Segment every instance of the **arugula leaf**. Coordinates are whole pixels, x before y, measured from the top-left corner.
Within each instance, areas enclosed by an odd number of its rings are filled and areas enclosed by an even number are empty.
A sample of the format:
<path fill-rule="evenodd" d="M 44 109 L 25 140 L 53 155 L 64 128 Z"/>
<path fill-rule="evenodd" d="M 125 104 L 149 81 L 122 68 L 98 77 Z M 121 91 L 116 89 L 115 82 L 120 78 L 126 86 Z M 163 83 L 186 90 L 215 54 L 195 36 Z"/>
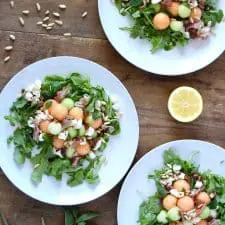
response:
<path fill-rule="evenodd" d="M 139 221 L 140 225 L 155 225 L 159 224 L 157 221 L 157 216 L 161 209 L 161 205 L 159 200 L 157 196 L 150 196 L 147 201 L 145 201 L 140 205 L 139 212 Z"/>
<path fill-rule="evenodd" d="M 83 183 L 84 177 L 85 177 L 84 175 L 84 171 L 81 169 L 79 169 L 79 170 L 73 173 L 71 173 L 69 179 L 68 178 L 67 184 L 72 187 L 80 184 Z"/>
<path fill-rule="evenodd" d="M 205 25 L 209 25 L 207 24 L 211 23 L 211 26 L 215 26 L 217 22 L 218 23 L 221 23 L 224 17 L 224 14 L 222 10 L 217 10 L 219 11 L 212 9 L 214 10 L 205 11 L 202 16 L 202 19 Z"/>
<path fill-rule="evenodd" d="M 92 219 L 100 215 L 99 213 L 93 212 L 88 212 L 84 214 L 81 214 L 80 211 L 79 207 L 66 207 L 65 209 L 64 207 L 65 217 L 65 225 L 86 225 L 86 223 L 87 221 Z"/>

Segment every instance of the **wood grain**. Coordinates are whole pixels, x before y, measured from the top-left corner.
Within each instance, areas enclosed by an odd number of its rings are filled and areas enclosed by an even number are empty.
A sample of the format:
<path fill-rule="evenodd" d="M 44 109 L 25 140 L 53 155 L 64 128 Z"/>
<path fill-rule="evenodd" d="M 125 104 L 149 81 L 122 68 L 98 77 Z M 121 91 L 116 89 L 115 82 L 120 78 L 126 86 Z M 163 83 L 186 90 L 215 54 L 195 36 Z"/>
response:
<path fill-rule="evenodd" d="M 224 137 L 225 129 L 225 118 L 224 114 L 225 110 L 225 55 L 223 55 L 211 65 L 200 71 L 184 77 L 161 77 L 139 70 L 124 60 L 111 46 L 105 38 L 98 20 L 97 7 L 97 0 L 64 0 L 68 6 L 67 15 L 63 15 L 69 29 L 71 29 L 74 37 L 68 38 L 63 37 L 62 34 L 66 30 L 56 30 L 49 34 L 42 30 L 39 30 L 34 24 L 39 18 L 35 13 L 33 8 L 25 27 L 21 28 L 18 24 L 17 17 L 23 9 L 33 7 L 34 1 L 22 0 L 17 2 L 14 10 L 9 9 L 9 2 L 5 0 L 0 0 L 0 88 L 1 90 L 11 77 L 27 65 L 36 61 L 47 57 L 63 55 L 71 55 L 90 59 L 104 66 L 114 73 L 123 83 L 130 93 L 136 105 L 139 116 L 140 124 L 140 141 L 135 161 L 151 149 L 156 146 L 166 142 L 178 139 L 197 139 L 206 140 L 225 147 L 225 141 Z M 61 208 L 41 203 L 28 197 L 22 193 L 11 184 L 1 172 L 0 177 L 0 210 L 4 212 L 9 219 L 10 225 L 28 225 L 32 224 L 39 225 L 41 216 L 44 216 L 47 225 L 53 224 L 58 225 L 63 224 L 63 212 Z M 193 123 L 187 124 L 182 124 L 175 121 L 169 116 L 167 108 L 167 102 L 170 92 L 175 88 L 183 85 L 187 85 L 198 89 L 204 97 L 204 111 L 202 116 L 198 120 Z M 82 206 L 82 210 L 96 210 L 104 213 L 103 215 L 95 220 L 92 224 L 105 225 L 116 225 L 116 209 L 118 196 L 121 184 L 102 198 Z M 8 63 L 4 64 L 1 59 L 5 57 L 4 46 L 9 45 L 8 35 L 11 33 L 15 34 L 16 39 L 13 52 L 10 53 L 11 59 Z M 46 9 L 53 7 L 56 11 L 56 5 L 61 1 L 45 0 L 41 0 L 41 4 Z M 89 11 L 88 17 L 82 22 L 80 15 L 84 11 Z"/>
<path fill-rule="evenodd" d="M 37 12 L 35 5 L 36 1 L 31 1 L 25 0 L 15 1 L 14 9 L 10 7 L 9 0 L 0 0 L 0 29 L 7 31 L 17 31 L 33 33 L 41 33 L 45 34 L 47 33 L 57 35 L 63 35 L 63 33 L 68 32 L 72 33 L 73 36 L 82 37 L 100 38 L 104 38 L 104 34 L 100 25 L 99 20 L 97 9 L 97 0 L 63 0 L 65 1 L 57 0 L 39 0 L 36 2 L 40 2 L 41 7 L 41 11 Z M 64 23 L 62 27 L 58 26 L 51 31 L 47 31 L 39 26 L 36 25 L 36 23 L 44 18 L 46 9 L 47 10 L 59 12 Z M 18 17 L 22 15 L 22 10 L 29 10 L 30 12 L 29 16 L 23 16 L 25 22 L 25 26 L 23 27 L 19 24 Z M 63 11 L 58 8 L 58 5 L 63 2 L 67 5 L 67 9 Z M 86 11 L 89 14 L 84 18 L 81 17 L 82 13 Z M 53 16 L 50 17 L 54 18 Z"/>

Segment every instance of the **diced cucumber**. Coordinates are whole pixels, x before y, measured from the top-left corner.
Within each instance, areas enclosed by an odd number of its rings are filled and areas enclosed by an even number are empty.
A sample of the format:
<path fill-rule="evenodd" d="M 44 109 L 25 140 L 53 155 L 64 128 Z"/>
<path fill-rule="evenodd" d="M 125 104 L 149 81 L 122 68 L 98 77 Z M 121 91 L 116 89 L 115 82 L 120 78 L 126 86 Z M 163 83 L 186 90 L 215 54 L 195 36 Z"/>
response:
<path fill-rule="evenodd" d="M 182 18 L 188 18 L 189 17 L 191 13 L 191 9 L 189 8 L 185 5 L 181 4 L 178 9 L 178 15 Z"/>
<path fill-rule="evenodd" d="M 79 136 L 85 136 L 86 131 L 84 126 L 82 126 L 78 131 Z"/>
<path fill-rule="evenodd" d="M 62 125 L 60 123 L 56 122 L 51 122 L 48 127 L 48 131 L 52 134 L 54 135 L 58 135 L 61 131 L 62 129 Z"/>
<path fill-rule="evenodd" d="M 69 147 L 71 148 L 67 148 L 66 150 L 66 154 L 67 158 L 72 158 L 74 156 L 75 150 L 76 149 Z"/>
<path fill-rule="evenodd" d="M 178 221 L 180 218 L 180 212 L 178 207 L 175 207 L 171 208 L 168 212 L 168 218 L 172 221 Z"/>
<path fill-rule="evenodd" d="M 157 217 L 157 220 L 159 223 L 166 224 L 168 223 L 167 214 L 168 213 L 164 210 L 161 210 Z"/>
<path fill-rule="evenodd" d="M 72 138 L 74 138 L 74 137 L 78 136 L 78 132 L 75 128 L 71 127 L 68 129 L 69 136 Z"/>
<path fill-rule="evenodd" d="M 73 100 L 69 98 L 64 98 L 66 99 L 62 99 L 64 100 L 60 103 L 67 108 L 68 109 L 69 109 L 73 108 L 74 104 L 74 101 Z"/>
<path fill-rule="evenodd" d="M 200 218 L 203 219 L 207 219 L 210 215 L 210 209 L 208 207 L 204 207 L 204 210 L 203 208 L 201 215 L 200 213 Z"/>

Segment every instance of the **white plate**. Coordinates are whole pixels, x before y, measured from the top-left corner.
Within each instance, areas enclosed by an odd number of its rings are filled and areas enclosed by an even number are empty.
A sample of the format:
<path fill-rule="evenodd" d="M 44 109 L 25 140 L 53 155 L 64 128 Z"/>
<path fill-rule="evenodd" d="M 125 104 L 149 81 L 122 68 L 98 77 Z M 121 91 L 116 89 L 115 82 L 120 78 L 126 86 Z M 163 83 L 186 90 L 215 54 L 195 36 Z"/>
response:
<path fill-rule="evenodd" d="M 180 75 L 193 72 L 205 67 L 212 62 L 224 52 L 225 48 L 224 35 L 225 37 L 225 23 L 218 24 L 215 30 L 216 36 L 212 35 L 209 39 L 202 41 L 193 41 L 183 48 L 178 48 L 178 47 L 171 51 L 159 51 L 154 54 L 150 53 L 150 45 L 147 40 L 133 39 L 129 36 L 129 33 L 121 30 L 118 28 L 129 26 L 133 23 L 129 17 L 120 15 L 112 0 L 98 0 L 99 13 L 101 22 L 106 35 L 113 46 L 124 58 L 134 65 L 146 71 L 162 75 Z M 219 0 L 218 7 L 225 11 L 225 0 Z"/>
<path fill-rule="evenodd" d="M 93 62 L 87 60 L 74 57 L 55 57 L 39 61 L 25 68 L 16 75 L 6 86 L 3 90 L 0 96 L 1 107 L 0 110 L 0 127 L 1 149 L 0 166 L 6 175 L 16 187 L 28 195 L 36 199 L 47 203 L 59 205 L 74 205 L 84 203 L 95 199 L 103 195 L 112 189 L 122 178 L 130 167 L 136 153 L 139 136 L 139 126 L 137 114 L 134 104 L 129 94 L 126 89 L 118 79 L 110 72 L 101 66 Z M 78 72 L 89 76 L 93 85 L 99 84 L 104 87 L 109 93 L 119 96 L 119 103 L 121 107 L 121 111 L 124 115 L 121 120 L 121 134 L 111 137 L 109 144 L 104 153 L 107 159 L 107 164 L 100 171 L 101 182 L 97 185 L 93 185 L 83 184 L 72 188 L 67 186 L 65 180 L 60 182 L 51 177 L 44 176 L 42 183 L 36 186 L 32 183 L 30 178 L 32 170 L 30 162 L 27 160 L 24 166 L 18 167 L 13 159 L 13 146 L 7 146 L 7 138 L 13 131 L 8 122 L 4 120 L 3 116 L 7 115 L 10 107 L 21 89 L 32 83 L 37 79 L 42 79 L 47 75 L 55 75 L 53 74 L 65 75 L 71 72 Z"/>
<path fill-rule="evenodd" d="M 225 164 L 220 163 L 225 159 L 225 153 L 224 149 L 220 147 L 210 143 L 197 140 L 181 140 L 167 143 L 157 147 L 149 152 L 139 160 L 129 173 L 125 180 L 120 193 L 118 204 L 118 209 L 117 213 L 118 225 L 137 225 L 139 207 L 142 202 L 147 199 L 147 197 L 155 193 L 156 189 L 154 182 L 147 179 L 147 176 L 156 169 L 162 168 L 163 164 L 163 152 L 170 148 L 174 148 L 181 157 L 185 159 L 188 159 L 193 151 L 199 151 L 199 154 L 195 158 L 196 163 L 200 165 L 200 170 L 205 171 L 209 169 L 215 173 L 220 175 L 225 176 Z"/>

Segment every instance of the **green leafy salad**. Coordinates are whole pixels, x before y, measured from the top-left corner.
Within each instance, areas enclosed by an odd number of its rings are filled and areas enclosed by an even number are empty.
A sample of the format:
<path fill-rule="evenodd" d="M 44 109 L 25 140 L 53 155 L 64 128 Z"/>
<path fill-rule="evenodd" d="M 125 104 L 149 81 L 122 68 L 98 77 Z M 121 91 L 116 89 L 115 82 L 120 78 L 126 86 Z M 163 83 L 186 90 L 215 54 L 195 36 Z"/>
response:
<path fill-rule="evenodd" d="M 221 22 L 224 16 L 223 11 L 217 8 L 217 4 L 218 0 L 115 0 L 115 3 L 121 15 L 128 16 L 132 19 L 133 23 L 132 27 L 123 27 L 122 30 L 129 32 L 132 38 L 136 38 L 147 39 L 151 44 L 151 51 L 153 53 L 160 49 L 163 49 L 167 51 L 172 49 L 176 46 L 183 46 L 187 44 L 190 39 L 205 39 L 211 35 L 213 27 L 217 24 Z"/>
<path fill-rule="evenodd" d="M 149 179 L 154 180 L 158 191 L 141 204 L 139 210 L 139 225 L 159 225 L 163 224 L 178 225 L 225 225 L 225 178 L 219 175 L 214 174 L 210 171 L 202 172 L 199 171 L 199 167 L 191 159 L 188 161 L 182 159 L 171 149 L 164 152 L 164 166 L 162 169 L 154 171 L 154 173 L 149 175 Z"/>
<path fill-rule="evenodd" d="M 32 181 L 38 183 L 42 181 L 43 175 L 54 176 L 57 180 L 61 180 L 64 173 L 68 178 L 67 184 L 72 187 L 86 181 L 91 184 L 97 183 L 99 180 L 98 172 L 105 160 L 103 155 L 103 151 L 107 146 L 110 136 L 120 134 L 120 115 L 118 102 L 115 96 L 108 96 L 103 88 L 99 86 L 92 86 L 89 80 L 77 73 L 73 73 L 66 76 L 46 76 L 42 83 L 39 79 L 25 89 L 21 90 L 20 95 L 11 107 L 9 115 L 4 118 L 9 121 L 11 126 L 15 127 L 13 134 L 8 139 L 8 144 L 12 143 L 15 147 L 14 156 L 15 161 L 19 164 L 23 164 L 25 159 L 29 159 L 33 166 Z"/>

